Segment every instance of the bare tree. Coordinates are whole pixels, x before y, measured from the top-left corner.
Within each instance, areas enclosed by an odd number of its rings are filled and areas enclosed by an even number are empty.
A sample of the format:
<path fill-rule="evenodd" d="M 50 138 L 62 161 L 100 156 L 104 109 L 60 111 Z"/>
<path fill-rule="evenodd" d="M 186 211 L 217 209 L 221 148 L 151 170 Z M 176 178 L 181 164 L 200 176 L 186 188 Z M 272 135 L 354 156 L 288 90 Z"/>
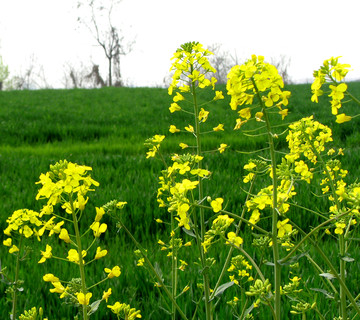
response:
<path fill-rule="evenodd" d="M 2 90 L 3 86 L 3 82 L 6 80 L 9 75 L 8 66 L 3 64 L 3 61 L 1 55 L 0 58 L 0 91 Z"/>
<path fill-rule="evenodd" d="M 289 75 L 288 70 L 289 67 L 291 62 L 291 58 L 286 56 L 287 55 L 281 55 L 277 58 L 271 58 L 271 64 L 272 64 L 276 67 L 278 71 L 280 76 L 283 78 L 284 84 L 289 84 L 291 83 L 291 79 Z"/>
<path fill-rule="evenodd" d="M 112 20 L 113 9 L 122 1 L 120 0 L 108 0 L 105 4 L 104 0 L 78 0 L 78 8 L 82 8 L 86 7 L 90 12 L 89 17 L 85 16 L 79 17 L 78 21 L 89 29 L 97 44 L 102 48 L 108 63 L 108 85 L 111 86 L 115 85 L 122 86 L 123 84 L 120 65 L 120 56 L 129 54 L 132 50 L 135 41 L 126 41 L 124 36 L 119 28 L 115 26 Z M 115 83 L 113 80 L 113 75 L 115 78 Z"/>
<path fill-rule="evenodd" d="M 76 67 L 73 63 L 67 62 L 64 66 L 63 85 L 64 83 L 65 88 L 88 88 L 88 87 L 92 88 L 94 87 L 92 79 L 89 79 L 88 75 L 91 74 L 92 67 L 85 66 L 83 62 L 77 63 L 76 62 Z"/>
<path fill-rule="evenodd" d="M 208 76 L 217 78 L 216 79 L 218 84 L 226 84 L 227 80 L 227 75 L 233 65 L 233 58 L 228 51 L 226 51 L 222 50 L 222 45 L 218 43 L 216 43 L 209 46 L 208 50 L 212 52 L 214 55 L 209 56 L 209 60 L 211 64 L 217 71 L 216 73 L 212 73 L 208 75 Z"/>
<path fill-rule="evenodd" d="M 92 81 L 94 86 L 96 87 L 101 86 L 99 87 L 103 87 L 105 86 L 105 82 L 101 76 L 99 70 L 99 66 L 94 64 L 90 73 L 85 77 L 88 81 Z"/>
<path fill-rule="evenodd" d="M 25 70 L 20 72 L 7 81 L 7 85 L 8 89 L 20 90 L 27 89 L 32 89 L 51 88 L 51 85 L 48 83 L 43 66 L 38 63 L 37 58 L 33 55 L 31 55 L 29 61 Z"/>

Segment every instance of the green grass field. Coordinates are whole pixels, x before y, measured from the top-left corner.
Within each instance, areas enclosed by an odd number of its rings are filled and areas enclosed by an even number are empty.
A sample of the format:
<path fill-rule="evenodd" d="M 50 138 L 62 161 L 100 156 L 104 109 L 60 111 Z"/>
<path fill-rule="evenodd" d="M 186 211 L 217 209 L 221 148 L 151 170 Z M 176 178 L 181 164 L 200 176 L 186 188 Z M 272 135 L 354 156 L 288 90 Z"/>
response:
<path fill-rule="evenodd" d="M 158 208 L 156 200 L 157 178 L 162 166 L 156 159 L 145 159 L 144 140 L 156 134 L 164 134 L 168 136 L 163 146 L 163 152 L 167 154 L 180 153 L 179 142 L 192 142 L 187 133 L 172 135 L 167 131 L 171 123 L 183 128 L 186 124 L 182 113 L 171 114 L 168 109 L 171 99 L 165 89 L 145 88 L 105 88 L 96 90 L 48 90 L 0 92 L 0 173 L 1 181 L 0 204 L 0 229 L 5 229 L 5 219 L 14 211 L 21 208 L 39 210 L 43 204 L 35 200 L 39 175 L 48 171 L 50 165 L 62 159 L 91 166 L 93 170 L 92 177 L 101 184 L 90 196 L 90 202 L 86 210 L 89 217 L 87 221 L 92 221 L 95 206 L 100 206 L 114 199 L 129 202 L 123 213 L 127 226 L 148 250 L 153 261 L 158 261 L 164 271 L 170 262 L 156 247 L 156 242 L 164 233 L 164 227 L 153 220 L 167 217 L 166 211 Z M 207 124 L 210 130 L 219 123 L 225 123 L 225 132 L 214 133 L 204 136 L 204 149 L 215 150 L 222 141 L 231 147 L 223 154 L 210 151 L 203 164 L 213 173 L 210 180 L 205 185 L 205 194 L 224 197 L 229 203 L 228 210 L 239 213 L 246 195 L 241 190 L 244 163 L 248 158 L 255 156 L 241 153 L 263 148 L 267 144 L 264 137 L 250 138 L 233 129 L 237 113 L 229 108 L 229 97 L 208 106 L 210 114 Z M 118 264 L 122 269 L 122 276 L 106 285 L 113 288 L 112 301 L 120 300 L 142 310 L 143 319 L 159 319 L 167 316 L 160 304 L 159 294 L 145 271 L 140 268 L 135 269 L 136 259 L 133 253 L 134 247 L 123 231 L 116 228 L 116 224 L 108 218 L 109 231 L 104 238 L 110 256 L 98 262 L 98 269 L 87 277 L 101 279 L 103 268 Z M 311 102 L 310 85 L 289 85 L 287 89 L 291 91 L 288 122 L 313 114 L 315 119 L 331 127 L 334 135 L 334 146 L 345 148 L 345 156 L 342 160 L 343 166 L 351 172 L 352 179 L 360 176 L 359 158 L 360 126 L 359 117 L 342 126 L 336 124 L 324 96 L 319 105 Z M 24 292 L 20 294 L 19 310 L 28 309 L 34 306 L 42 306 L 50 319 L 70 319 L 74 312 L 67 305 L 59 305 L 58 295 L 49 293 L 50 285 L 42 281 L 44 273 L 65 274 L 75 274 L 76 270 L 73 266 L 51 260 L 41 265 L 36 264 L 46 243 L 31 242 L 33 250 L 28 260 L 24 261 L 21 277 L 24 281 Z M 326 210 L 320 198 L 314 202 L 304 188 L 299 190 L 297 200 L 305 206 L 317 206 L 322 210 Z M 357 288 L 359 280 L 360 252 L 347 271 L 352 275 L 349 286 Z M 15 261 L 1 245 L 1 265 L 11 272 Z M 10 309 L 10 305 L 4 298 L 5 285 L 0 283 L 0 308 L 3 320 Z M 305 226 L 313 220 L 295 208 L 290 214 L 298 222 Z M 231 318 L 231 313 L 224 302 L 218 308 L 218 319 Z M 92 319 L 112 319 L 109 311 L 103 305 Z M 360 97 L 360 83 L 349 83 L 349 89 L 355 96 Z M 281 136 L 278 143 L 279 151 L 286 148 L 285 136 Z M 189 270 L 193 285 L 199 276 L 191 266 Z M 347 104 L 348 114 L 357 114 L 356 105 Z M 186 302 L 195 293 L 191 291 L 188 296 L 181 298 L 183 305 L 194 308 Z M 326 307 L 326 299 L 319 295 L 319 303 Z M 312 279 L 315 287 L 320 285 L 314 273 Z M 58 240 L 54 236 L 51 240 L 59 250 Z M 202 101 L 212 100 L 205 94 L 201 94 Z M 303 272 L 314 272 L 306 266 Z M 6 238 L 1 231 L 1 242 Z M 333 252 L 329 246 L 329 256 Z"/>

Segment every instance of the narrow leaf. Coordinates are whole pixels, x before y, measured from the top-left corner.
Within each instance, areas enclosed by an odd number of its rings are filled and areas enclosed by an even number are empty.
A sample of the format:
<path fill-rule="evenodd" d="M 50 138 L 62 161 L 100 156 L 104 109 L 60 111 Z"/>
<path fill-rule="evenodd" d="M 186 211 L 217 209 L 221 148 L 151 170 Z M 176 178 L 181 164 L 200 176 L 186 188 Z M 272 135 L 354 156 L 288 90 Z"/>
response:
<path fill-rule="evenodd" d="M 232 281 L 225 283 L 219 286 L 215 292 L 213 296 L 213 298 L 218 296 L 222 295 L 225 290 L 230 287 L 234 285 L 234 282 Z"/>
<path fill-rule="evenodd" d="M 102 300 L 96 300 L 98 301 L 94 301 L 90 306 L 90 312 L 89 310 L 88 315 L 90 315 L 96 312 L 99 307 L 100 304 Z"/>
<path fill-rule="evenodd" d="M 319 275 L 326 278 L 330 280 L 335 279 L 335 276 L 333 274 L 329 273 L 323 273 L 319 274 Z"/>
<path fill-rule="evenodd" d="M 310 290 L 322 293 L 328 298 L 330 299 L 334 299 L 334 296 L 329 292 L 323 289 L 317 288 L 310 288 Z"/>
<path fill-rule="evenodd" d="M 299 260 L 301 258 L 307 254 L 308 254 L 308 252 L 305 252 L 301 253 L 292 257 L 285 262 L 282 262 L 282 260 L 280 260 L 277 262 L 281 265 L 289 265 L 293 264 Z"/>
<path fill-rule="evenodd" d="M 184 227 L 181 229 L 187 234 L 192 237 L 196 238 L 196 235 L 192 232 L 194 231 L 189 230 Z"/>

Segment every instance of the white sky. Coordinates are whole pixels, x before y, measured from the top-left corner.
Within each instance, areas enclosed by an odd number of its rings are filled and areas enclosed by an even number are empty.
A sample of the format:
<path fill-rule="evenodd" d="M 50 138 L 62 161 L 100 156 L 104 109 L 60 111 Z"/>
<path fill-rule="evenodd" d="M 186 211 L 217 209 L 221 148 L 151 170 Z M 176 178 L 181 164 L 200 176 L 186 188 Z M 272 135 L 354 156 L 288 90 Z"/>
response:
<path fill-rule="evenodd" d="M 168 74 L 171 56 L 180 44 L 190 41 L 199 41 L 205 46 L 220 42 L 223 49 L 235 54 L 242 62 L 253 54 L 264 55 L 268 60 L 284 55 L 291 58 L 289 70 L 290 77 L 297 82 L 311 81 L 313 70 L 318 68 L 324 60 L 334 56 L 342 56 L 341 62 L 351 64 L 353 70 L 349 75 L 349 79 L 360 79 L 359 4 L 358 0 L 213 0 L 124 0 L 120 5 L 121 13 L 113 17 L 130 37 L 130 41 L 136 34 L 136 42 L 132 52 L 121 60 L 123 78 L 130 84 L 137 86 L 150 86 L 161 85 L 164 77 Z M 0 55 L 8 66 L 12 76 L 25 70 L 33 54 L 39 65 L 43 66 L 48 81 L 55 87 L 61 87 L 65 64 L 71 62 L 75 65 L 88 64 L 92 61 L 99 65 L 105 79 L 107 66 L 102 52 L 86 29 L 80 27 L 76 20 L 79 13 L 75 7 L 76 0 L 0 0 Z"/>

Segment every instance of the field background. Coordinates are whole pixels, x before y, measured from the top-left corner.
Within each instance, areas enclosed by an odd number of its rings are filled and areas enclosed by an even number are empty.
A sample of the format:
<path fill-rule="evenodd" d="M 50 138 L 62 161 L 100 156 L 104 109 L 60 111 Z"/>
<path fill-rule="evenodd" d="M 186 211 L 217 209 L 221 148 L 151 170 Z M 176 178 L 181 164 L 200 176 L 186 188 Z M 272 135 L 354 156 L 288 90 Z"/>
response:
<path fill-rule="evenodd" d="M 159 209 L 156 202 L 157 180 L 162 164 L 154 159 L 145 159 L 144 140 L 156 134 L 168 135 L 163 147 L 164 154 L 180 153 L 179 142 L 192 143 L 191 135 L 187 133 L 172 135 L 168 132 L 169 125 L 174 124 L 181 128 L 188 124 L 188 117 L 181 113 L 171 114 L 168 109 L 171 99 L 164 88 L 105 88 L 89 90 L 45 90 L 0 92 L 0 230 L 5 229 L 7 216 L 17 209 L 24 208 L 39 210 L 43 203 L 34 200 L 39 186 L 35 184 L 40 174 L 48 171 L 50 165 L 62 159 L 91 166 L 93 170 L 92 177 L 101 183 L 96 191 L 91 193 L 84 224 L 93 220 L 95 208 L 115 199 L 129 202 L 122 215 L 126 225 L 149 251 L 153 261 L 158 261 L 166 275 L 170 260 L 157 251 L 156 241 L 164 236 L 164 226 L 156 223 L 153 219 L 160 218 L 166 220 L 167 214 L 163 209 Z M 246 137 L 239 131 L 233 131 L 237 114 L 229 108 L 229 97 L 205 107 L 211 112 L 206 126 L 210 129 L 220 123 L 225 123 L 225 132 L 214 133 L 204 136 L 204 150 L 216 150 L 220 143 L 226 143 L 231 147 L 222 155 L 215 151 L 208 154 L 204 161 L 205 166 L 213 173 L 211 179 L 205 183 L 205 193 L 215 197 L 222 197 L 229 202 L 228 209 L 238 213 L 246 196 L 241 190 L 244 164 L 251 155 L 240 153 L 266 147 L 266 141 L 263 137 L 253 138 Z M 112 286 L 113 292 L 108 304 L 120 301 L 142 310 L 143 319 L 160 319 L 167 316 L 165 311 L 161 309 L 159 295 L 145 270 L 136 267 L 136 259 L 133 253 L 134 247 L 123 231 L 117 229 L 114 222 L 105 217 L 109 227 L 103 243 L 109 251 L 108 257 L 95 263 L 96 269 L 87 277 L 95 282 L 104 277 L 103 268 L 120 265 L 123 271 L 119 279 L 111 280 L 94 293 L 92 301 L 101 296 L 102 291 Z M 360 176 L 359 156 L 360 130 L 359 118 L 343 125 L 335 124 L 326 96 L 317 104 L 312 103 L 310 85 L 289 85 L 286 89 L 292 91 L 287 122 L 311 115 L 317 120 L 330 126 L 333 131 L 335 146 L 345 148 L 345 156 L 342 160 L 343 167 L 350 170 L 351 182 Z M 24 293 L 20 294 L 19 310 L 28 309 L 34 306 L 42 306 L 50 319 L 71 319 L 74 313 L 69 306 L 59 305 L 58 295 L 49 293 L 50 285 L 42 281 L 44 273 L 53 273 L 58 276 L 77 273 L 73 266 L 52 259 L 41 265 L 36 264 L 48 240 L 45 236 L 42 242 L 28 242 L 34 250 L 22 266 L 21 277 L 24 281 Z M 297 201 L 305 206 L 316 206 L 321 210 L 327 210 L 320 199 L 309 196 L 309 190 L 299 188 Z M 359 288 L 360 251 L 355 262 L 349 265 L 350 288 Z M 11 306 L 4 298 L 5 284 L 0 282 L 0 306 L 1 318 L 5 320 Z M 1 266 L 13 272 L 15 259 L 1 246 Z M 298 210 L 292 210 L 291 216 L 305 226 L 314 220 Z M 232 314 L 224 302 L 217 307 L 218 319 L 225 319 Z M 113 319 L 103 304 L 91 319 Z M 66 248 L 56 237 L 52 237 L 53 250 L 61 256 Z M 187 271 L 191 275 L 182 282 L 184 286 L 190 281 L 196 286 L 197 273 L 190 265 Z M 349 83 L 349 89 L 355 96 L 360 97 L 360 83 Z M 192 289 L 178 301 L 183 305 L 191 299 L 193 294 Z M 357 114 L 358 107 L 347 103 L 346 114 Z M 278 149 L 286 151 L 285 135 L 278 140 Z M 229 289 L 222 299 L 231 299 L 236 293 Z M 201 101 L 212 100 L 211 93 L 202 93 Z M 328 309 L 326 300 L 319 295 L 319 304 Z M 327 246 L 330 257 L 332 253 L 332 246 Z M 314 272 L 304 268 L 302 273 Z M 319 285 L 313 275 L 314 286 Z M 283 311 L 287 313 L 289 308 L 285 306 Z M 1 231 L 0 240 L 5 240 Z"/>

